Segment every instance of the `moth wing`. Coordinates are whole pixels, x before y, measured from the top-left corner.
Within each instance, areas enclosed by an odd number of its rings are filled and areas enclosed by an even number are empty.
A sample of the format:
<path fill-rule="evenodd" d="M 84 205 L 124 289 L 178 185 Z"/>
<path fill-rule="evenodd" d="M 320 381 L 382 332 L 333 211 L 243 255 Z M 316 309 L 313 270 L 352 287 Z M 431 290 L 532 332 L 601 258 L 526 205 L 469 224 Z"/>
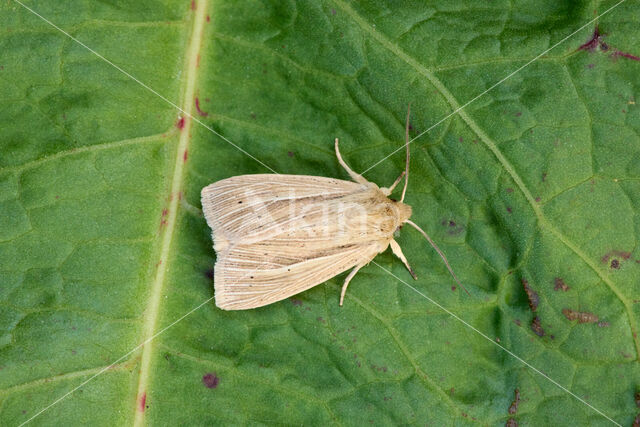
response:
<path fill-rule="evenodd" d="M 214 273 L 216 305 L 227 310 L 255 308 L 281 300 L 317 285 L 352 267 L 369 261 L 387 247 L 391 233 L 383 232 L 371 222 L 372 189 L 376 184 L 362 184 L 322 177 L 289 175 L 247 175 L 233 177 L 212 184 L 202 190 L 202 203 L 204 215 L 212 231 L 217 258 Z"/>
<path fill-rule="evenodd" d="M 286 245 L 280 240 L 266 241 L 254 244 L 238 244 L 219 254 L 215 267 L 214 279 L 216 306 L 226 310 L 234 310 L 255 308 L 279 301 L 304 291 L 323 282 L 352 267 L 371 260 L 382 250 L 379 242 L 359 243 L 346 246 L 340 245 L 304 250 L 296 249 L 295 245 Z"/>
<path fill-rule="evenodd" d="M 292 220 L 299 219 L 300 210 L 307 209 L 310 203 L 317 205 L 365 190 L 365 186 L 353 182 L 323 177 L 292 175 L 257 174 L 231 177 L 211 184 L 202 190 L 202 205 L 204 216 L 213 233 L 214 246 L 217 252 L 225 249 L 229 244 L 249 239 L 258 240 L 272 235 L 283 228 L 292 228 Z"/>

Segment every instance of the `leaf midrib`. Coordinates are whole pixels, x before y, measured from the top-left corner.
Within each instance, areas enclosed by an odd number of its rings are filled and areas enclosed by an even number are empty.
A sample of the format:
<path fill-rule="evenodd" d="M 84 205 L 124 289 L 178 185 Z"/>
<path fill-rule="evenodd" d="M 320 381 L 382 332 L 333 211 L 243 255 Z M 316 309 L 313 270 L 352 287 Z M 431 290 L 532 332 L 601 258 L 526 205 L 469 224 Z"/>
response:
<path fill-rule="evenodd" d="M 460 104 L 446 87 L 433 73 L 371 26 L 351 8 L 340 0 L 332 1 L 357 23 L 359 27 L 384 47 L 429 80 L 432 85 L 438 90 L 447 101 L 452 109 L 457 112 L 462 119 L 494 155 L 504 169 L 514 181 L 530 205 L 541 227 L 545 228 L 573 252 L 595 272 L 621 302 L 625 308 L 626 313 L 629 320 L 632 338 L 636 352 L 636 362 L 640 356 L 640 339 L 637 335 L 637 325 L 630 301 L 626 298 L 607 274 L 574 243 L 568 238 L 547 219 L 539 205 L 515 169 L 498 148 L 496 144 L 464 110 L 460 108 Z"/>
<path fill-rule="evenodd" d="M 143 348 L 140 366 L 135 406 L 134 426 L 140 426 L 144 424 L 144 408 L 139 409 L 139 403 L 148 392 L 154 348 L 152 339 L 156 333 L 164 284 L 169 262 L 169 254 L 173 238 L 177 225 L 177 214 L 179 199 L 178 195 L 182 190 L 184 183 L 184 174 L 185 156 L 191 139 L 192 115 L 194 103 L 195 88 L 198 75 L 198 66 L 199 54 L 202 43 L 202 37 L 206 20 L 207 0 L 201 0 L 196 3 L 196 9 L 192 20 L 193 24 L 185 59 L 185 68 L 187 72 L 182 98 L 182 109 L 184 123 L 176 149 L 172 176 L 166 227 L 161 241 L 159 262 L 154 259 L 150 263 L 160 262 L 150 289 L 150 294 L 145 311 L 143 329 Z"/>

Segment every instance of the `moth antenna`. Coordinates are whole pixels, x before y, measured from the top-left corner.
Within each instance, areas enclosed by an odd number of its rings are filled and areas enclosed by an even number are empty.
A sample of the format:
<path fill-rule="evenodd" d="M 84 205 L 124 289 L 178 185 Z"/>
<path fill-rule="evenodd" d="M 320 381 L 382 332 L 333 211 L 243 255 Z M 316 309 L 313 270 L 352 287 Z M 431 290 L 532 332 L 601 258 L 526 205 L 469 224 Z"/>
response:
<path fill-rule="evenodd" d="M 410 151 L 409 144 L 409 129 L 410 109 L 411 103 L 408 104 L 408 109 L 406 118 L 405 133 L 406 160 L 405 171 L 405 181 L 402 193 L 400 202 L 403 202 L 404 200 L 408 184 L 409 170 Z"/>
<path fill-rule="evenodd" d="M 419 226 L 410 220 L 407 219 L 405 222 L 412 226 L 422 234 L 441 257 L 450 273 L 460 287 L 470 296 L 471 296 L 467 289 L 463 286 L 453 271 L 446 257 L 442 251 L 438 247 L 433 240 L 429 237 L 427 233 L 422 230 Z"/>
<path fill-rule="evenodd" d="M 339 142 L 338 138 L 335 138 L 335 148 L 336 156 L 340 164 L 347 172 L 354 181 L 361 184 L 365 184 L 369 182 L 362 176 L 363 175 L 358 174 L 351 169 L 343 160 L 339 150 Z"/>

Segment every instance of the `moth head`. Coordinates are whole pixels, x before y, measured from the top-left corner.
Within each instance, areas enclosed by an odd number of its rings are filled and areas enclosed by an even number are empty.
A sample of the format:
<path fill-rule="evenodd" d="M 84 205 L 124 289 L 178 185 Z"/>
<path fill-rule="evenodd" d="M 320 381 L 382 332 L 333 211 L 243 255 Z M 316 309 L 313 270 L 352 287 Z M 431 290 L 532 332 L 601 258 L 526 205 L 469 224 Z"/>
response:
<path fill-rule="evenodd" d="M 399 228 L 400 228 L 402 224 L 406 222 L 411 216 L 412 214 L 412 207 L 404 203 L 396 201 L 393 201 L 395 206 L 397 207 Z"/>

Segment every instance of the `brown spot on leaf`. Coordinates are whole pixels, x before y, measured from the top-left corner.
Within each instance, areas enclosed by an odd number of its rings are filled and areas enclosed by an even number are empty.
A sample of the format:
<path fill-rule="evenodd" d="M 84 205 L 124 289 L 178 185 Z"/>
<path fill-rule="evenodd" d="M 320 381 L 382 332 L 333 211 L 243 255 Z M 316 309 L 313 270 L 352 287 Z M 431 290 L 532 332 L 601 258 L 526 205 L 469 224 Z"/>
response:
<path fill-rule="evenodd" d="M 634 420 L 632 427 L 640 427 L 640 414 L 638 414 Z"/>
<path fill-rule="evenodd" d="M 537 293 L 530 287 L 528 282 L 524 277 L 521 281 L 528 298 L 529 306 L 532 312 L 536 311 L 539 304 L 539 297 Z"/>
<path fill-rule="evenodd" d="M 572 310 L 568 308 L 564 308 L 562 311 L 563 315 L 570 321 L 576 320 L 580 323 L 593 323 L 598 322 L 598 316 L 588 312 L 581 312 Z"/>
<path fill-rule="evenodd" d="M 215 388 L 219 385 L 220 380 L 216 373 L 207 373 L 202 377 L 202 381 L 205 386 L 210 389 Z"/>
<path fill-rule="evenodd" d="M 620 258 L 624 260 L 628 260 L 631 256 L 631 252 L 617 250 L 613 250 L 609 252 L 602 256 L 601 260 L 603 264 L 604 264 L 608 263 L 610 259 L 615 257 Z M 613 267 L 616 268 L 618 267 Z"/>
<path fill-rule="evenodd" d="M 542 338 L 545 334 L 544 329 L 542 328 L 540 319 L 537 315 L 532 321 L 531 326 L 532 331 L 537 335 Z"/>
<path fill-rule="evenodd" d="M 204 274 L 206 278 L 210 279 L 208 280 L 213 280 L 214 278 L 214 269 L 212 268 L 208 268 L 210 269 L 205 270 Z"/>
<path fill-rule="evenodd" d="M 294 298 L 291 298 L 291 303 L 295 306 L 302 306 L 302 301 L 298 299 Z"/>
<path fill-rule="evenodd" d="M 561 290 L 564 292 L 568 291 L 570 289 L 568 285 L 566 285 L 566 284 L 562 278 L 558 277 L 557 276 L 554 280 L 554 290 L 556 291 Z"/>
<path fill-rule="evenodd" d="M 640 391 L 636 391 L 634 395 L 634 397 L 635 403 L 638 408 L 640 408 Z"/>
<path fill-rule="evenodd" d="M 505 426 L 508 427 L 518 427 L 518 423 L 513 418 L 509 418 L 506 423 Z"/>
<path fill-rule="evenodd" d="M 520 394 L 519 389 L 516 388 L 514 392 L 514 399 L 508 409 L 508 413 L 512 415 L 516 413 L 518 409 L 518 407 L 520 400 Z"/>
<path fill-rule="evenodd" d="M 611 265 L 610 265 L 612 269 L 619 269 L 620 265 L 620 263 L 618 259 L 612 259 L 611 261 Z"/>

